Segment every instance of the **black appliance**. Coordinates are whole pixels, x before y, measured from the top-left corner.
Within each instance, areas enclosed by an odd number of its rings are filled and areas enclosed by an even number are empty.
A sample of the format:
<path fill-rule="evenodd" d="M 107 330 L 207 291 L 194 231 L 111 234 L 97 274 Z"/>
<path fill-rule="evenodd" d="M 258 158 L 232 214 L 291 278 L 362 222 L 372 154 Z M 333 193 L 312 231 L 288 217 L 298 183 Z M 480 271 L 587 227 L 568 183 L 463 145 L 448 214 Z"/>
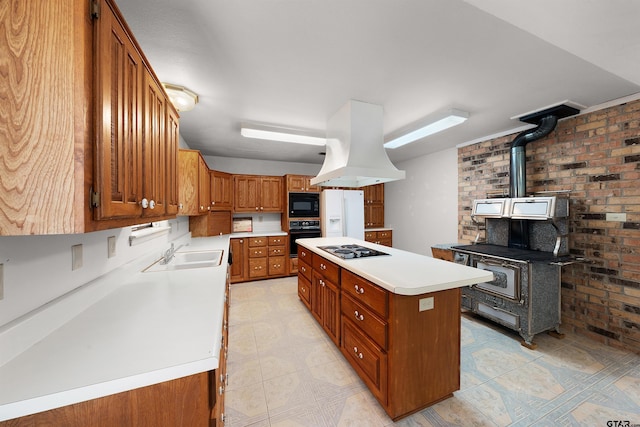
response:
<path fill-rule="evenodd" d="M 368 257 L 384 255 L 388 255 L 387 253 L 356 244 L 347 244 L 343 245 L 321 246 L 317 247 L 333 255 L 343 259 L 348 259 Z"/>
<path fill-rule="evenodd" d="M 289 222 L 290 253 L 290 257 L 297 257 L 297 247 L 296 240 L 304 238 L 316 238 L 321 237 L 320 222 L 319 220 L 293 220 Z"/>
<path fill-rule="evenodd" d="M 320 218 L 320 200 L 319 193 L 299 193 L 289 192 L 289 218 Z"/>

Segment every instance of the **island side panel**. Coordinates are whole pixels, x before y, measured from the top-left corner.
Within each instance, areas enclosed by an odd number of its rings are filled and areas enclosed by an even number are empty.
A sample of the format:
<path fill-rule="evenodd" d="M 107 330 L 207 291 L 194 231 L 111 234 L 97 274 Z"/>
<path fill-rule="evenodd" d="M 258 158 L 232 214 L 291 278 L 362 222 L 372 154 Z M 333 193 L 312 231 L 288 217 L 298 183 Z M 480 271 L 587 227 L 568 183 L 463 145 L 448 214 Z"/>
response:
<path fill-rule="evenodd" d="M 387 411 L 394 420 L 401 418 L 451 396 L 453 392 L 460 389 L 460 288 L 447 290 L 414 296 L 390 295 L 390 345 L 388 353 L 389 363 L 389 399 Z M 420 310 L 420 300 L 423 300 L 423 311 Z M 428 308 L 433 302 L 433 308 Z"/>

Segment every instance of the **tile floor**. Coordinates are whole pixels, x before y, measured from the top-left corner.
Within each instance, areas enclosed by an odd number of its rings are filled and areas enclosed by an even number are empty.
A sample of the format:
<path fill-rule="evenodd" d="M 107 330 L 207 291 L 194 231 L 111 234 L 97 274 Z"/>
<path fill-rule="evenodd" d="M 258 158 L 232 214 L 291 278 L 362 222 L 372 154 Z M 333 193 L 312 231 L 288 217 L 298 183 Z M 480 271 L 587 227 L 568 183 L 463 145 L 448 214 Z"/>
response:
<path fill-rule="evenodd" d="M 482 319 L 465 314 L 462 318 L 461 390 L 452 397 L 394 424 L 297 297 L 297 279 L 292 277 L 232 285 L 228 366 L 229 378 L 225 403 L 227 426 L 310 426 L 314 427 L 356 426 L 607 426 L 609 420 L 625 420 L 640 427 L 640 356 L 608 347 L 583 337 L 568 334 L 560 341 L 545 334 L 536 335 L 537 351 L 520 346 L 518 335 Z"/>

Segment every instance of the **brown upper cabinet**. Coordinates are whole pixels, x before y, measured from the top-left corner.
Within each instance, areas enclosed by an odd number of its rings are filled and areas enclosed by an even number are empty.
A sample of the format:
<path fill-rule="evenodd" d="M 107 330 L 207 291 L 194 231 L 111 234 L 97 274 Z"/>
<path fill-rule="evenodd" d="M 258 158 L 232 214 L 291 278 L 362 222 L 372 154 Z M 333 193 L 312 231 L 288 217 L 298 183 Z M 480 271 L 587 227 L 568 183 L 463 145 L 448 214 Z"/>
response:
<path fill-rule="evenodd" d="M 228 173 L 212 170 L 210 172 L 210 183 L 211 189 L 210 193 L 211 201 L 211 210 L 226 210 L 231 211 L 233 208 L 233 176 Z"/>
<path fill-rule="evenodd" d="M 384 183 L 363 187 L 364 195 L 364 206 L 365 228 L 379 228 L 384 227 Z"/>
<path fill-rule="evenodd" d="M 299 175 L 285 175 L 287 188 L 287 192 L 320 192 L 320 187 L 318 186 L 311 185 L 310 180 L 315 176 Z"/>
<path fill-rule="evenodd" d="M 100 118 L 96 138 L 96 157 L 95 193 L 92 200 L 96 206 L 95 219 L 113 219 L 139 217 L 155 219 L 175 214 L 177 210 L 176 188 L 178 116 L 152 70 L 145 61 L 142 53 L 115 6 L 106 0 L 100 0 L 100 7 L 95 15 L 96 55 L 96 117 Z"/>
<path fill-rule="evenodd" d="M 179 215 L 198 215 L 210 212 L 210 179 L 209 170 L 206 163 L 198 150 L 179 149 L 179 198 L 180 204 Z"/>
<path fill-rule="evenodd" d="M 234 212 L 283 212 L 283 177 L 269 176 L 245 175 L 234 175 Z"/>
<path fill-rule="evenodd" d="M 0 133 L 0 235 L 59 234 L 79 233 L 124 226 L 172 217 L 177 206 L 176 168 L 177 145 L 170 142 L 178 133 L 178 117 L 117 8 L 110 0 L 62 0 L 54 2 L 18 2 L 22 6 L 0 8 L 0 22 L 11 23 L 11 31 L 6 32 L 3 52 L 6 85 L 0 86 L 0 99 L 9 100 L 1 106 Z"/>

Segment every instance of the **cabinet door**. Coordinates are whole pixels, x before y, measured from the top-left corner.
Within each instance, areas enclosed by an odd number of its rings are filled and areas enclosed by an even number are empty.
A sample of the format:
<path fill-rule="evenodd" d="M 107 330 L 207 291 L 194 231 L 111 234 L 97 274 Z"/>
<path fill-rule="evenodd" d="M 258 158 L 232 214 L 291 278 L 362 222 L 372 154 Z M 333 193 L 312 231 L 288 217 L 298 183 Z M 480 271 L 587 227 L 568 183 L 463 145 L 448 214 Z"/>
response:
<path fill-rule="evenodd" d="M 381 184 L 371 185 L 362 188 L 364 192 L 364 198 L 365 204 L 384 204 L 384 183 Z"/>
<path fill-rule="evenodd" d="M 165 121 L 165 97 L 164 92 L 149 72 L 145 69 L 144 78 L 143 115 L 144 119 L 142 153 L 143 151 L 143 166 L 142 170 L 144 179 L 143 184 L 143 215 L 148 217 L 163 216 L 166 210 L 166 178 L 168 174 L 166 167 L 166 148 L 165 140 L 166 136 Z"/>
<path fill-rule="evenodd" d="M 287 175 L 287 192 L 302 192 L 306 191 L 308 180 L 306 176 L 300 175 Z"/>
<path fill-rule="evenodd" d="M 259 211 L 260 189 L 260 178 L 256 176 L 246 175 L 236 175 L 234 178 L 234 210 L 237 212 L 252 212 Z"/>
<path fill-rule="evenodd" d="M 177 214 L 179 206 L 178 173 L 179 128 L 179 116 L 169 103 L 167 103 L 166 130 L 166 214 Z"/>
<path fill-rule="evenodd" d="M 230 247 L 233 258 L 232 259 L 232 263 L 230 267 L 230 281 L 234 283 L 244 280 L 245 273 L 244 266 L 244 261 L 245 239 L 240 239 L 234 238 L 230 240 Z"/>
<path fill-rule="evenodd" d="M 282 212 L 283 186 L 283 181 L 281 177 L 265 177 L 267 176 L 261 178 L 261 198 L 260 211 L 271 212 Z"/>
<path fill-rule="evenodd" d="M 210 210 L 210 179 L 208 166 L 200 154 L 198 156 L 198 201 L 199 199 L 198 212 L 201 213 L 208 213 Z"/>
<path fill-rule="evenodd" d="M 195 150 L 188 150 L 180 149 L 179 152 L 179 200 L 181 208 L 178 213 L 181 215 L 199 215 L 198 185 L 199 163 L 199 153 Z"/>
<path fill-rule="evenodd" d="M 144 69 L 143 60 L 107 3 L 102 0 L 100 17 L 96 22 L 97 27 L 96 48 L 96 115 L 101 119 L 96 136 L 96 165 L 95 190 L 99 193 L 100 203 L 94 214 L 96 219 L 116 218 L 140 216 L 142 212 L 141 204 L 143 185 L 142 165 L 141 132 L 143 125 L 141 99 L 141 86 Z"/>
<path fill-rule="evenodd" d="M 233 207 L 232 176 L 231 174 L 212 170 L 210 173 L 211 181 L 211 204 L 212 210 L 231 210 Z"/>
<path fill-rule="evenodd" d="M 365 228 L 377 228 L 384 227 L 384 205 L 375 204 L 371 205 L 365 205 L 364 209 L 365 211 Z"/>
<path fill-rule="evenodd" d="M 322 325 L 323 303 L 323 286 L 324 280 L 322 276 L 314 271 L 312 272 L 311 291 L 311 310 L 312 314 L 317 321 Z"/>
<path fill-rule="evenodd" d="M 338 287 L 329 280 L 323 279 L 322 286 L 322 326 L 334 343 L 338 346 L 340 345 L 340 291 Z"/>

